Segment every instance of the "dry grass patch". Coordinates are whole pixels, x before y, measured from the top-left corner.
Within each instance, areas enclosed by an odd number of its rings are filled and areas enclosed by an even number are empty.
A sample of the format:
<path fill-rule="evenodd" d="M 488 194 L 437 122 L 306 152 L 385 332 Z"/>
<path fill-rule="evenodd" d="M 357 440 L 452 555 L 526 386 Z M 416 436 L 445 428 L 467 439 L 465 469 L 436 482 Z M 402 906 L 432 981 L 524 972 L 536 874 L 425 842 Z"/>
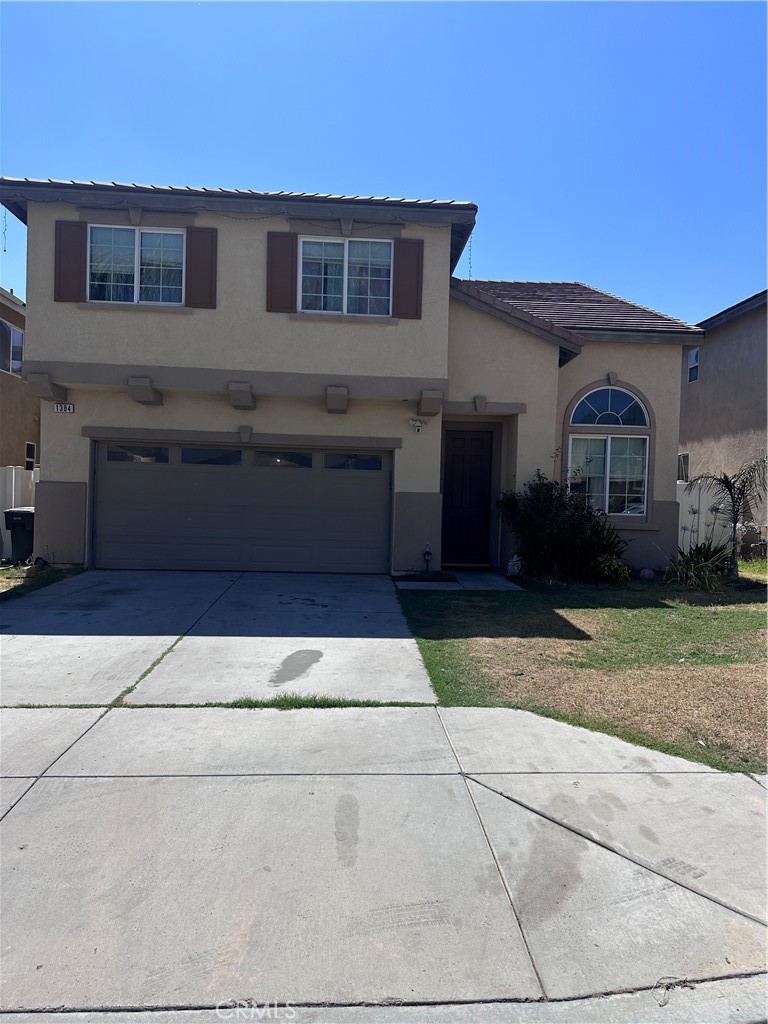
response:
<path fill-rule="evenodd" d="M 761 664 L 674 666 L 626 669 L 611 673 L 590 669 L 575 670 L 545 663 L 524 669 L 498 656 L 496 641 L 483 638 L 469 641 L 469 652 L 477 657 L 486 680 L 497 690 L 501 701 L 517 706 L 543 706 L 559 716 L 570 718 L 582 716 L 609 721 L 696 754 L 694 747 L 723 753 L 729 758 L 764 762 L 768 740 L 765 666 Z"/>
<path fill-rule="evenodd" d="M 691 592 L 662 582 L 646 586 L 632 583 L 622 587 L 573 586 L 518 594 L 401 592 L 401 601 L 441 703 L 448 706 L 519 706 L 728 770 L 766 771 L 766 613 L 764 589 L 731 588 L 719 594 Z"/>

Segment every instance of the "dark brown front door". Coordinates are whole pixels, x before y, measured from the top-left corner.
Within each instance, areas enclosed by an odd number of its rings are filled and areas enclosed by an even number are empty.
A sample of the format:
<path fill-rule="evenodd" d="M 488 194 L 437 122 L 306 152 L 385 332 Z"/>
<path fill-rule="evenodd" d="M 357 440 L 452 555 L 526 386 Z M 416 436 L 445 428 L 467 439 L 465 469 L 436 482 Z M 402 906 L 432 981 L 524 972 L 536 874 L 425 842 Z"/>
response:
<path fill-rule="evenodd" d="M 447 564 L 489 564 L 489 531 L 491 506 L 492 450 L 492 431 L 457 430 L 445 432 L 445 457 L 443 495 L 443 524 L 442 561 Z"/>

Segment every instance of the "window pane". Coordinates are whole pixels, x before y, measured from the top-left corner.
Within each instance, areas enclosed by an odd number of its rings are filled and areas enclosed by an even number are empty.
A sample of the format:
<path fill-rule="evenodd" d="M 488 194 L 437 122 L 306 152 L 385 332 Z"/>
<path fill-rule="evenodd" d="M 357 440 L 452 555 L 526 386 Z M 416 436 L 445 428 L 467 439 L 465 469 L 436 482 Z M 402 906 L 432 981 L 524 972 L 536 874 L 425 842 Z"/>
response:
<path fill-rule="evenodd" d="M 343 297 L 344 242 L 302 241 L 302 287 L 301 310 L 342 312 Z"/>
<path fill-rule="evenodd" d="M 141 236 L 139 301 L 181 304 L 182 300 L 181 283 L 183 256 L 183 235 L 179 233 L 142 231 Z"/>
<path fill-rule="evenodd" d="M 4 321 L 0 321 L 0 369 L 6 371 L 10 371 L 11 361 L 11 342 L 12 330 L 11 325 Z"/>
<path fill-rule="evenodd" d="M 169 463 L 169 449 L 165 447 L 159 447 L 128 445 L 109 445 L 107 451 L 107 461 L 114 462 L 141 463 Z"/>
<path fill-rule="evenodd" d="M 571 442 L 571 460 L 569 472 L 569 486 L 572 493 L 583 495 L 585 501 L 596 508 L 605 509 L 605 462 L 606 440 L 601 438 L 590 438 L 572 437 Z"/>
<path fill-rule="evenodd" d="M 391 274 L 392 243 L 351 240 L 348 245 L 348 293 L 347 312 L 352 314 L 371 315 L 389 315 L 390 309 L 389 301 Z"/>
<path fill-rule="evenodd" d="M 647 416 L 637 400 L 632 394 L 619 388 L 607 387 L 592 392 L 580 401 L 572 414 L 571 423 L 578 425 L 586 425 L 599 424 L 604 425 L 647 426 Z"/>
<path fill-rule="evenodd" d="M 268 451 L 254 451 L 254 463 L 255 467 L 280 468 L 312 468 L 312 453 L 302 452 Z"/>
<path fill-rule="evenodd" d="M 324 457 L 324 469 L 354 470 L 382 470 L 382 457 L 378 455 L 372 455 L 349 453 L 343 454 L 327 453 Z"/>
<path fill-rule="evenodd" d="M 181 464 L 220 466 L 240 466 L 242 461 L 242 451 L 233 449 L 187 448 L 181 448 Z"/>
<path fill-rule="evenodd" d="M 89 299 L 96 301 L 134 302 L 134 285 L 135 229 L 104 227 L 90 227 Z"/>
<path fill-rule="evenodd" d="M 698 379 L 699 371 L 698 365 L 689 367 L 688 373 L 688 382 L 694 382 Z"/>
<path fill-rule="evenodd" d="M 645 477 L 647 453 L 647 438 L 625 437 L 611 437 L 609 488 L 609 514 L 634 514 L 641 515 L 645 513 Z"/>
<path fill-rule="evenodd" d="M 23 345 L 24 333 L 16 328 L 12 328 L 11 333 L 11 372 L 21 374 L 23 355 Z"/>

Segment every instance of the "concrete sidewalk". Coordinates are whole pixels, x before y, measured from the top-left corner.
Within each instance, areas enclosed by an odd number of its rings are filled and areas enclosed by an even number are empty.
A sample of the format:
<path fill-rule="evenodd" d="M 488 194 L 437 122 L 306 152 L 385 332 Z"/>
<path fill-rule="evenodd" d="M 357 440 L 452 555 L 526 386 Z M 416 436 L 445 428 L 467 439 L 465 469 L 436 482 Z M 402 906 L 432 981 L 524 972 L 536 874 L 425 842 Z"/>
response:
<path fill-rule="evenodd" d="M 12 1021 L 48 1022 L 50 1007 L 71 1011 L 66 1020 L 132 1023 L 134 1010 L 146 1024 L 199 1024 L 228 1019 L 294 1019 L 311 1024 L 433 1024 L 466 1021 L 512 1022 L 759 1021 L 765 970 L 765 789 L 751 778 L 727 774 L 515 710 L 421 708 L 313 710 L 147 709 L 19 709 L 3 711 L 3 795 L 9 808 L 3 823 L 3 1007 Z M 235 1016 L 231 1001 L 280 1004 L 282 1016 Z"/>

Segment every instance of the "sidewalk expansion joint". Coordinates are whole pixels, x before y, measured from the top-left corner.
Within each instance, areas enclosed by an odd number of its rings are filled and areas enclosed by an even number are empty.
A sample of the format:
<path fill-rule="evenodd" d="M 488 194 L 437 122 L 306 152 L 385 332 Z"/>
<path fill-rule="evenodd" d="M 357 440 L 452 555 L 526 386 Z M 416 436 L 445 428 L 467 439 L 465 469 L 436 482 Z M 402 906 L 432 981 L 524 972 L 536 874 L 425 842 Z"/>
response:
<path fill-rule="evenodd" d="M 767 926 L 768 922 L 736 907 L 723 900 L 704 891 L 696 886 L 674 878 L 643 860 L 625 853 L 606 842 L 573 825 L 568 824 L 541 810 L 519 799 L 502 792 L 473 775 L 462 773 L 465 780 L 469 780 L 506 800 L 591 843 L 675 885 L 715 904 L 724 909 L 763 927 Z"/>
<path fill-rule="evenodd" d="M 547 993 L 537 966 L 520 917 L 515 906 L 510 889 L 493 845 L 487 831 L 468 782 L 467 777 L 463 770 L 460 759 L 441 715 L 438 706 L 435 710 L 447 741 L 456 760 L 459 772 L 464 782 L 467 794 L 475 814 L 500 880 L 508 900 L 527 953 L 538 984 L 544 998 L 547 999 Z"/>
<path fill-rule="evenodd" d="M 416 1000 L 383 999 L 379 1001 L 362 1000 L 353 1002 L 313 1001 L 290 1003 L 295 1009 L 394 1008 L 418 1008 L 422 1007 L 503 1005 L 516 1006 L 524 1005 L 539 1006 L 583 1003 L 608 997 L 658 992 L 660 981 L 669 981 L 664 977 L 651 985 L 596 992 L 585 995 L 537 998 L 493 997 L 476 999 Z M 58 1013 L 64 1020 L 68 1014 L 103 1013 L 109 1014 L 212 1011 L 239 1007 L 243 1008 L 264 1006 L 266 1001 L 253 997 L 240 1000 L 232 998 L 215 1004 L 172 1004 L 64 1007 L 60 1005 L 29 1008 L 17 1007 L 0 1011 L 4 1014 L 43 1013 Z M 745 980 L 766 976 L 766 971 L 752 971 L 739 973 L 693 978 L 675 979 L 678 988 L 682 982 L 687 987 L 708 985 L 726 981 Z M 274 997 L 270 997 L 269 1003 L 274 1003 Z"/>

